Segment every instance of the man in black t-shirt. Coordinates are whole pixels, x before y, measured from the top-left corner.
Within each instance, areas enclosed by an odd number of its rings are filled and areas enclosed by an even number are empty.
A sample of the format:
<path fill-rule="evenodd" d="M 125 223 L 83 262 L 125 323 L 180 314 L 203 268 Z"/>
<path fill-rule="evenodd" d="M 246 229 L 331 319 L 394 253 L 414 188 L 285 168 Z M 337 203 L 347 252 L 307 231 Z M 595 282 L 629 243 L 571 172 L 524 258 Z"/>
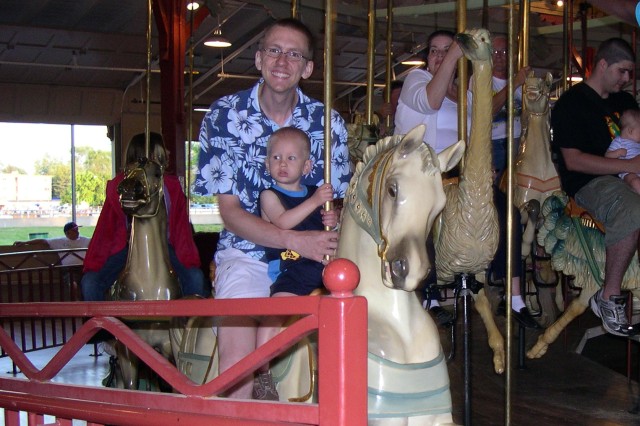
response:
<path fill-rule="evenodd" d="M 585 81 L 574 86 L 560 97 L 552 112 L 553 148 L 559 155 L 558 169 L 563 189 L 605 227 L 606 262 L 604 286 L 591 298 L 590 305 L 595 314 L 603 319 L 603 326 L 607 332 L 618 335 L 628 336 L 640 333 L 640 325 L 630 325 L 625 313 L 626 296 L 621 295 L 621 285 L 624 274 L 639 245 L 640 223 L 640 196 L 615 175 L 622 172 L 636 173 L 640 172 L 640 157 L 630 160 L 605 158 L 604 155 L 611 141 L 619 132 L 619 117 L 625 109 L 638 109 L 635 98 L 621 89 L 629 82 L 634 70 L 635 56 L 629 44 L 619 37 L 603 41 L 596 54 L 592 73 Z"/>

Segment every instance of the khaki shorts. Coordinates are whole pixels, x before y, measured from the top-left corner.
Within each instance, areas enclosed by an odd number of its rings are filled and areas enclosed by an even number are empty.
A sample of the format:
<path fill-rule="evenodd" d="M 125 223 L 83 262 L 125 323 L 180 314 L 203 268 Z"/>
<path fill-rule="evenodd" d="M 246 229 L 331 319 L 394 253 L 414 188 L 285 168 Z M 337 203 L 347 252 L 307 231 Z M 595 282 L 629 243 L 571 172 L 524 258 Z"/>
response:
<path fill-rule="evenodd" d="M 241 251 L 233 248 L 226 249 L 217 251 L 214 257 L 216 266 L 214 285 L 215 299 L 249 298 L 266 297 L 270 297 L 270 287 L 272 283 L 267 272 L 267 264 L 250 257 Z"/>
<path fill-rule="evenodd" d="M 596 178 L 591 181 L 576 193 L 575 200 L 579 206 L 583 207 L 597 220 L 602 223 L 605 228 L 605 245 L 608 247 L 620 241 L 640 228 L 640 195 L 633 190 L 629 185 L 617 177 L 607 175 Z"/>

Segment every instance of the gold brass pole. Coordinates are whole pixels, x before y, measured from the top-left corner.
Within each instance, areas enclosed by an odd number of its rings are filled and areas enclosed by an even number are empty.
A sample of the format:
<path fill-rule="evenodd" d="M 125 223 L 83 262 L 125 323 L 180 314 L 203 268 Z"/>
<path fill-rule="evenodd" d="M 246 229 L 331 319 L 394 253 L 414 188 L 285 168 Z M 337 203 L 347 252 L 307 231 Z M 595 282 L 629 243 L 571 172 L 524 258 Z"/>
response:
<path fill-rule="evenodd" d="M 458 138 L 467 141 L 467 106 L 468 70 L 466 57 L 463 57 L 458 60 Z M 465 31 L 467 23 L 467 15 L 466 17 L 467 4 L 466 0 L 457 0 L 457 31 L 461 33 Z"/>
<path fill-rule="evenodd" d="M 393 21 L 393 0 L 387 0 L 387 15 L 386 38 L 386 76 L 385 83 L 384 100 L 386 103 L 390 103 L 391 99 L 392 64 L 392 59 Z M 386 129 L 390 129 L 393 124 L 391 121 L 391 115 L 386 117 Z"/>
<path fill-rule="evenodd" d="M 506 349 L 505 372 L 505 426 L 510 426 L 511 422 L 512 366 L 513 329 L 511 304 L 513 275 L 513 249 L 514 237 L 513 232 L 514 220 L 513 209 L 507 207 L 506 241 L 507 263 L 505 288 L 506 310 Z M 507 58 L 508 62 L 508 74 L 507 109 L 508 113 L 507 124 L 507 206 L 513 206 L 513 195 L 514 121 L 514 79 L 516 64 L 514 55 L 510 53 Z M 520 6 L 521 20 L 523 24 L 521 28 L 519 44 L 515 26 L 514 0 L 510 0 L 508 27 L 508 51 L 513 53 L 516 48 L 521 47 L 518 51 L 519 67 L 525 66 L 528 60 L 527 49 L 528 44 L 529 0 L 521 0 Z M 519 258 L 514 261 L 521 261 Z"/>
<path fill-rule="evenodd" d="M 299 1 L 297 0 L 292 0 L 291 3 L 291 16 L 296 19 L 299 18 Z"/>
<path fill-rule="evenodd" d="M 518 49 L 518 69 L 528 65 L 529 63 L 529 40 L 530 18 L 530 0 L 520 0 L 520 14 L 521 14 Z"/>
<path fill-rule="evenodd" d="M 375 4 L 375 0 L 369 0 L 368 5 L 368 29 L 367 52 L 367 79 L 366 102 L 366 121 L 368 125 L 373 124 L 373 100 L 375 56 L 375 21 L 376 15 Z"/>
<path fill-rule="evenodd" d="M 151 63 L 152 57 L 151 48 L 152 26 L 152 0 L 147 0 L 147 29 L 146 33 L 147 39 L 147 58 L 146 81 L 146 98 L 145 121 L 145 149 L 146 157 L 149 158 L 150 144 L 150 101 L 151 69 Z"/>
<path fill-rule="evenodd" d="M 333 101 L 333 56 L 334 34 L 334 24 L 336 19 L 335 4 L 335 0 L 325 0 L 325 26 L 324 49 L 324 98 L 325 110 L 324 117 L 325 121 L 324 136 L 324 181 L 331 184 L 331 145 L 332 141 L 331 122 L 331 116 Z M 325 209 L 330 211 L 332 202 L 325 202 Z M 328 226 L 325 230 L 330 230 Z"/>
<path fill-rule="evenodd" d="M 190 200 L 192 158 L 191 154 L 192 150 L 193 130 L 193 82 L 194 60 L 193 29 L 193 10 L 190 13 L 190 37 L 189 60 L 189 66 L 188 70 L 189 74 L 189 92 L 187 118 L 188 116 L 188 125 L 187 129 L 188 135 L 187 165 L 186 176 L 185 192 L 188 200 Z M 188 216 L 190 216 L 190 209 L 187 208 Z"/>

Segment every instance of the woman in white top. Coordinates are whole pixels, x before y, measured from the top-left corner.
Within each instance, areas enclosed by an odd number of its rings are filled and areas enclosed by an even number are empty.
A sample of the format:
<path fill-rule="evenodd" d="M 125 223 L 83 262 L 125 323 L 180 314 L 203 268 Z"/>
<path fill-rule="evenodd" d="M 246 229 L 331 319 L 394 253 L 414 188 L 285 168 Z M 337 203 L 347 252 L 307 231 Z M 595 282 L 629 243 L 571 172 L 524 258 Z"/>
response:
<path fill-rule="evenodd" d="M 454 33 L 444 30 L 438 30 L 430 35 L 427 42 L 426 61 L 426 69 L 414 69 L 407 75 L 401 92 L 395 117 L 395 134 L 405 134 L 421 123 L 426 125 L 425 141 L 439 153 L 446 148 L 458 141 L 457 118 L 457 87 L 455 83 L 455 77 L 458 59 L 463 56 L 463 52 L 454 40 Z M 468 106 L 471 107 L 471 95 L 468 91 Z M 468 116 L 468 130 L 470 127 L 470 108 Z"/>

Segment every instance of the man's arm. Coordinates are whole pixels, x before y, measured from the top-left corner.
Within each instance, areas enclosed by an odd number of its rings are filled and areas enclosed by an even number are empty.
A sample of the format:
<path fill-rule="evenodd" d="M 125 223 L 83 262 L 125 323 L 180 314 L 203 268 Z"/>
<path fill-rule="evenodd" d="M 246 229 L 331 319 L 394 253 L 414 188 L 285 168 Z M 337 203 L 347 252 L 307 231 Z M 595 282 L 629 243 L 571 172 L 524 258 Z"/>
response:
<path fill-rule="evenodd" d="M 259 245 L 275 248 L 288 248 L 297 252 L 302 256 L 320 262 L 327 256 L 333 256 L 337 247 L 338 233 L 333 231 L 299 231 L 283 230 L 257 216 L 245 211 L 241 206 L 237 196 L 228 194 L 219 194 L 218 201 L 221 215 L 226 228 L 242 238 Z"/>
<path fill-rule="evenodd" d="M 639 1 L 635 0 L 589 0 L 589 3 L 601 10 L 609 14 L 617 16 L 622 20 L 630 24 L 635 25 L 639 24 L 636 20 L 636 7 Z"/>
<path fill-rule="evenodd" d="M 561 153 L 563 156 L 567 169 L 572 171 L 597 175 L 601 175 L 625 173 L 640 173 L 640 156 L 629 159 L 608 158 L 585 153 L 575 148 L 561 148 Z"/>
<path fill-rule="evenodd" d="M 507 100 L 508 90 L 508 84 L 495 94 L 492 99 L 492 116 L 495 116 L 502 108 L 506 104 Z M 521 68 L 515 76 L 513 86 L 514 91 L 519 87 L 523 85 L 526 79 L 526 77 L 531 69 L 528 65 L 525 67 Z"/>

